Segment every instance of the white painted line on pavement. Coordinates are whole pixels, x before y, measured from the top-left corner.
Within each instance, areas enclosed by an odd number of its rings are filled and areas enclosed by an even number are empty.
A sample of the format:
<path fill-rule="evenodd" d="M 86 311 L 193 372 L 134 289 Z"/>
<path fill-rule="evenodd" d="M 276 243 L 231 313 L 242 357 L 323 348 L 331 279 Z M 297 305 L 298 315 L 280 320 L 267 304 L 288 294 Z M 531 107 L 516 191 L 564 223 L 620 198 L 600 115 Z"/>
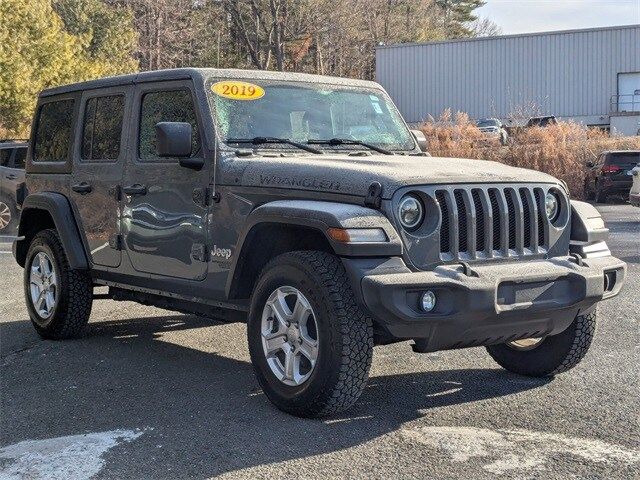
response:
<path fill-rule="evenodd" d="M 145 431 L 121 430 L 109 431 L 59 437 L 41 440 L 28 440 L 4 447 L 0 449 L 0 480 L 28 479 L 73 480 L 88 479 L 99 473 L 105 465 L 105 460 L 100 458 L 110 449 L 124 442 L 130 442 L 142 435 Z"/>
<path fill-rule="evenodd" d="M 627 448 L 600 440 L 566 436 L 557 434 L 519 429 L 499 429 L 495 430 L 471 427 L 436 427 L 409 428 L 401 430 L 401 434 L 407 439 L 446 453 L 453 462 L 465 462 L 471 459 L 485 459 L 482 469 L 495 474 L 526 472 L 545 470 L 546 464 L 553 462 L 558 455 L 576 457 L 582 462 L 618 465 L 623 464 L 629 466 L 640 462 L 640 449 Z"/>

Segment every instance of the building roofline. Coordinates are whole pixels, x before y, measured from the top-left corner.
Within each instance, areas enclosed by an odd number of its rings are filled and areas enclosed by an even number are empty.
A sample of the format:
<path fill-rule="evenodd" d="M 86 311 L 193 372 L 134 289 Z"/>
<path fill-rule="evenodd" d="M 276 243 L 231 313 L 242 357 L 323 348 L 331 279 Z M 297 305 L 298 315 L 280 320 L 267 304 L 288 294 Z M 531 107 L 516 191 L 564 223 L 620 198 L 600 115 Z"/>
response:
<path fill-rule="evenodd" d="M 418 46 L 425 46 L 447 44 L 471 42 L 492 41 L 515 38 L 543 36 L 571 34 L 617 30 L 635 29 L 640 28 L 640 24 L 625 25 L 605 27 L 597 27 L 582 29 L 577 29 L 537 32 L 481 37 L 464 38 L 444 40 L 428 42 L 421 42 L 401 43 L 386 45 L 379 45 L 374 48 L 377 50 Z"/>

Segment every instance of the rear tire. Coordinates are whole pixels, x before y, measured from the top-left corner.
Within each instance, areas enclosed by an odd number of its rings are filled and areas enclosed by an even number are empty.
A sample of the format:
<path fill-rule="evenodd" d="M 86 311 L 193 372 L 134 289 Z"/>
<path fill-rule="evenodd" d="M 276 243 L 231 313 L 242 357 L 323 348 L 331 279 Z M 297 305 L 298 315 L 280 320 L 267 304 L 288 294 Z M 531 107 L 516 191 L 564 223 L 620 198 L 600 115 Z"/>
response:
<path fill-rule="evenodd" d="M 26 304 L 33 325 L 39 335 L 45 339 L 60 340 L 80 337 L 91 313 L 93 291 L 91 279 L 88 272 L 70 268 L 63 246 L 56 231 L 51 229 L 40 231 L 33 239 L 28 250 L 24 271 L 24 287 Z"/>
<path fill-rule="evenodd" d="M 264 268 L 253 292 L 248 325 L 248 341 L 251 358 L 257 379 L 268 398 L 281 410 L 299 417 L 319 417 L 331 415 L 345 410 L 352 406 L 360 396 L 366 384 L 373 354 L 373 336 L 372 321 L 358 306 L 342 263 L 334 255 L 317 251 L 298 251 L 283 254 L 275 258 Z M 306 343 L 292 327 L 299 323 L 294 316 L 299 295 L 308 304 L 316 326 L 314 335 L 316 358 L 311 369 L 302 371 L 302 356 L 295 368 L 301 368 L 294 376 L 286 373 L 286 355 L 296 353 L 298 340 L 301 350 Z M 278 292 L 293 292 L 283 313 L 273 307 Z M 282 337 L 270 354 L 265 338 Z M 277 320 L 284 316 L 284 321 Z M 305 323 L 312 323 L 308 318 Z"/>
<path fill-rule="evenodd" d="M 596 320 L 596 311 L 586 315 L 578 315 L 567 329 L 559 334 L 544 338 L 531 349 L 517 349 L 507 344 L 488 346 L 487 350 L 491 357 L 501 366 L 507 370 L 517 374 L 536 377 L 548 377 L 568 371 L 577 365 L 583 359 L 591 344 L 595 332 Z"/>

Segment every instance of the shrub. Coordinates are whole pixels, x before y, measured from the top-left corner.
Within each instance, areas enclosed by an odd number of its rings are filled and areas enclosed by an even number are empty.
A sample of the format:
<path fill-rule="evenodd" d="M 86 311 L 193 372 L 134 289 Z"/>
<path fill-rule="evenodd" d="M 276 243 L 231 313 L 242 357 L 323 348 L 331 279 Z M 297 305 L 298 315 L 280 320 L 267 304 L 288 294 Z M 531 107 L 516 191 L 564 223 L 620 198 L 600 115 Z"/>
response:
<path fill-rule="evenodd" d="M 509 144 L 501 147 L 498 140 L 487 138 L 464 113 L 459 112 L 454 115 L 449 111 L 445 111 L 438 119 L 430 118 L 420 126 L 429 143 L 429 152 L 434 156 L 492 160 L 513 166 L 538 170 L 552 175 L 566 182 L 573 198 L 583 198 L 587 161 L 594 161 L 602 151 L 611 150 L 640 149 L 640 137 L 611 137 L 605 132 L 599 129 L 590 128 L 573 122 L 563 122 L 543 128 L 538 127 L 517 129 L 511 133 Z"/>

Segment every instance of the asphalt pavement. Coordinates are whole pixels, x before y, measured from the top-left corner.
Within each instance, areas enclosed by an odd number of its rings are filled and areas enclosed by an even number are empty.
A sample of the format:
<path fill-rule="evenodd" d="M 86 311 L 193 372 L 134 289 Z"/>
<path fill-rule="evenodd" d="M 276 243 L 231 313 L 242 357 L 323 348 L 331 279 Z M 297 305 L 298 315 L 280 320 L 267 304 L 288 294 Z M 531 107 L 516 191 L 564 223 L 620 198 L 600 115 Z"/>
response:
<path fill-rule="evenodd" d="M 183 315 L 126 302 L 96 300 L 85 338 L 62 342 L 42 341 L 31 327 L 24 304 L 21 268 L 14 263 L 9 244 L 0 237 L 0 479 L 29 478 L 65 479 L 74 478 L 268 478 L 522 478 L 541 479 L 590 478 L 640 479 L 640 209 L 625 205 L 599 206 L 611 231 L 610 249 L 629 264 L 627 283 L 620 296 L 600 305 L 597 336 L 585 360 L 575 369 L 548 381 L 515 376 L 500 369 L 482 348 L 424 354 L 412 353 L 408 342 L 376 348 L 370 381 L 359 403 L 347 413 L 325 420 L 301 420 L 275 410 L 260 390 L 251 370 L 243 324 L 223 325 L 195 316 Z"/>

